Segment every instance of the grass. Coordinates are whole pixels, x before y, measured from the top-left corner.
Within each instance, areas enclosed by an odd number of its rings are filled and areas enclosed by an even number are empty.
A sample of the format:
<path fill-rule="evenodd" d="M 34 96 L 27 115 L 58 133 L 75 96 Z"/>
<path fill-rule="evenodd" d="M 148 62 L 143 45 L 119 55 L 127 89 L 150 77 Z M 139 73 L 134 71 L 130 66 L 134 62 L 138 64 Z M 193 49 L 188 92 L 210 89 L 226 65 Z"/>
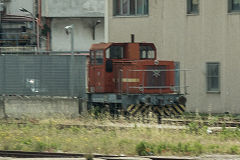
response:
<path fill-rule="evenodd" d="M 207 131 L 208 127 L 195 122 L 191 123 L 184 129 L 164 129 L 144 127 L 137 127 L 136 122 L 139 118 L 129 120 L 127 121 L 121 118 L 116 121 L 106 116 L 101 116 L 101 118 L 96 120 L 92 117 L 81 117 L 75 120 L 63 119 L 33 120 L 25 119 L 23 124 L 13 123 L 0 123 L 0 150 L 11 150 L 34 151 L 66 152 L 81 153 L 93 153 L 135 155 L 185 155 L 192 156 L 204 154 L 240 154 L 240 128 L 230 129 L 226 128 L 223 126 L 221 131 L 210 134 Z M 98 125 L 118 125 L 119 127 L 98 127 Z M 125 128 L 120 126 L 129 125 L 129 121 L 135 126 Z M 65 127 L 59 126 L 60 122 L 62 124 L 70 124 L 73 126 Z M 78 124 L 91 126 L 92 127 L 80 126 Z M 155 121 L 150 121 L 150 124 L 155 124 Z M 13 119 L 11 122 L 15 122 Z M 35 125 L 36 122 L 39 125 Z"/>

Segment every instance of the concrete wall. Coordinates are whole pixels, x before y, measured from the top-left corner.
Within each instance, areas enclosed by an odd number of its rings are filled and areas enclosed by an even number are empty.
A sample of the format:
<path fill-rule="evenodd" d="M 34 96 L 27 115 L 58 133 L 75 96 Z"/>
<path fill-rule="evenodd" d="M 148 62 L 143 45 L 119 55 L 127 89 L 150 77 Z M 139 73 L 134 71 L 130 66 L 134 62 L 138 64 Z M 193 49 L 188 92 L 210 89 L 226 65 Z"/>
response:
<path fill-rule="evenodd" d="M 38 118 L 42 118 L 58 116 L 63 117 L 77 117 L 79 114 L 79 101 L 78 99 L 66 98 L 59 98 L 53 97 L 55 98 L 39 97 L 18 97 L 12 96 L 10 97 L 0 97 L 0 118 L 8 117 L 11 118 L 22 118 L 27 117 Z M 86 109 L 84 108 L 80 110 L 84 111 Z"/>
<path fill-rule="evenodd" d="M 52 50 L 57 51 L 66 51 L 71 50 L 71 36 L 66 34 L 64 28 L 65 26 L 69 25 L 74 24 L 74 48 L 75 50 L 88 51 L 91 45 L 91 44 L 95 43 L 104 42 L 104 18 L 53 18 L 51 24 L 51 40 Z M 97 20 L 101 20 L 100 24 L 96 26 L 95 33 L 95 40 L 93 40 L 92 35 L 92 25 L 96 23 Z"/>
<path fill-rule="evenodd" d="M 193 70 L 188 73 L 187 82 L 190 87 L 189 90 L 187 109 L 191 111 L 208 112 L 209 110 L 214 113 L 222 113 L 226 112 L 235 113 L 240 113 L 240 99 L 238 98 L 240 87 L 239 81 L 240 77 L 239 73 L 240 71 L 239 64 L 240 58 L 239 54 L 240 50 L 240 13 L 228 13 L 228 0 L 200 0 L 200 15 L 187 15 L 186 10 L 186 0 L 149 0 L 149 15 L 136 17 L 114 17 L 112 11 L 112 0 L 106 0 L 108 9 L 106 13 L 106 41 L 117 42 L 121 42 L 130 41 L 130 34 L 135 34 L 136 41 L 154 42 L 158 50 L 158 58 L 162 60 L 169 60 L 180 61 L 182 68 Z M 207 93 L 206 74 L 206 62 L 220 62 L 220 73 L 221 93 Z"/>
<path fill-rule="evenodd" d="M 4 108 L 5 110 L 4 105 L 4 101 L 2 97 L 0 99 L 0 119 L 4 118 L 5 116 L 5 111 Z"/>
<path fill-rule="evenodd" d="M 104 15 L 104 0 L 42 0 L 42 16 L 47 17 L 103 17 Z"/>
<path fill-rule="evenodd" d="M 31 16 L 29 13 L 19 11 L 19 8 L 24 8 L 28 10 L 28 11 L 32 13 L 36 12 L 34 10 L 35 6 L 34 5 L 34 0 L 10 0 L 9 2 L 5 2 L 6 10 L 7 8 L 6 12 L 7 14 L 16 15 Z"/>
<path fill-rule="evenodd" d="M 70 36 L 65 34 L 64 27 L 68 25 L 74 24 L 74 49 L 79 51 L 88 51 L 92 43 L 98 43 L 104 41 L 104 18 L 105 0 L 60 0 L 62 1 L 56 0 L 42 0 L 42 16 L 47 18 L 51 18 L 51 49 L 55 51 L 70 51 L 71 47 L 70 45 L 71 43 Z M 93 34 L 92 27 L 98 20 L 102 20 L 100 24 L 96 26 L 95 33 L 95 40 L 93 40 L 92 35 Z"/>

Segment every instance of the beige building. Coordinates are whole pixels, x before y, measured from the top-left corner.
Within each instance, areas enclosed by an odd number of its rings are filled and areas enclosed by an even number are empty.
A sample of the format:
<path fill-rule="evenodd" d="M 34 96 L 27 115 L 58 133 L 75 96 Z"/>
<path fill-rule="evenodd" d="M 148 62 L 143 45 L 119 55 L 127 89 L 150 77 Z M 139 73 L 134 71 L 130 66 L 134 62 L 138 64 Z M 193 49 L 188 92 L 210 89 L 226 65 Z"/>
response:
<path fill-rule="evenodd" d="M 187 106 L 189 111 L 220 113 L 228 112 L 233 113 L 240 113 L 240 56 L 240 0 L 106 0 L 105 33 L 106 42 L 123 42 L 130 41 L 130 34 L 135 34 L 136 41 L 154 42 L 158 50 L 158 59 L 167 60 L 179 61 L 181 68 L 192 69 L 187 75 L 187 83 L 190 87 L 188 89 L 188 101 Z"/>

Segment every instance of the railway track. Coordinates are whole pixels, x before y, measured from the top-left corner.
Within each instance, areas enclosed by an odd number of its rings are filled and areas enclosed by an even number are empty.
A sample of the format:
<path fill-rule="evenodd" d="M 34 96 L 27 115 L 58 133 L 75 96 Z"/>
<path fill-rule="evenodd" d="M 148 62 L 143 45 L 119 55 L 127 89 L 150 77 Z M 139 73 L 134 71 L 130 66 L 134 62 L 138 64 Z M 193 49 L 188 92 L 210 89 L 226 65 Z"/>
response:
<path fill-rule="evenodd" d="M 14 151 L 1 151 L 0 149 L 0 157 L 4 157 L 23 158 L 84 158 L 86 154 L 81 154 L 63 153 L 59 153 L 41 152 L 32 152 Z M 108 155 L 96 154 L 91 155 L 95 158 L 97 158 L 100 160 L 164 160 L 193 160 L 197 158 L 183 157 L 162 157 L 152 156 L 136 157 L 132 157 L 113 155 Z"/>
<path fill-rule="evenodd" d="M 181 128 L 180 126 L 186 126 L 190 124 L 191 123 L 197 123 L 201 126 L 202 125 L 212 127 L 212 126 L 217 127 L 240 127 L 240 121 L 239 119 L 235 119 L 231 121 L 224 120 L 224 119 L 216 121 L 213 121 L 205 119 L 195 120 L 197 119 L 177 119 L 179 118 L 173 119 L 169 119 L 163 118 L 162 121 L 162 125 L 176 126 Z M 55 125 L 60 129 L 62 129 L 72 127 L 84 127 L 89 128 L 94 127 L 105 128 L 103 127 L 112 128 L 130 128 L 133 126 L 137 126 L 134 124 L 135 125 L 131 125 L 131 123 L 127 124 L 122 124 L 116 125 L 119 123 L 117 123 L 113 125 L 110 124 L 100 125 L 78 124 L 59 124 L 61 123 Z M 28 121 L 28 123 L 20 121 L 13 121 L 15 122 L 7 121 L 1 121 L 0 124 L 11 124 L 26 125 L 30 123 Z M 30 122 L 31 124 L 36 125 L 40 125 L 41 123 L 36 122 L 32 123 Z M 145 123 L 145 125 L 138 125 L 141 126 L 149 126 L 148 123 Z M 159 126 L 157 125 L 151 125 L 154 126 Z M 160 128 L 162 128 L 161 126 Z M 165 128 L 164 126 L 163 128 Z M 183 128 L 185 127 L 181 127 Z"/>
<path fill-rule="evenodd" d="M 162 119 L 162 123 L 165 124 L 172 124 L 183 125 L 187 125 L 194 122 L 194 123 L 198 123 L 206 126 L 210 126 L 223 127 L 221 126 L 228 127 L 240 127 L 240 120 L 229 121 L 221 120 L 216 121 L 212 122 L 211 120 L 204 120 L 188 119 L 183 119 L 185 120 L 179 119 Z"/>

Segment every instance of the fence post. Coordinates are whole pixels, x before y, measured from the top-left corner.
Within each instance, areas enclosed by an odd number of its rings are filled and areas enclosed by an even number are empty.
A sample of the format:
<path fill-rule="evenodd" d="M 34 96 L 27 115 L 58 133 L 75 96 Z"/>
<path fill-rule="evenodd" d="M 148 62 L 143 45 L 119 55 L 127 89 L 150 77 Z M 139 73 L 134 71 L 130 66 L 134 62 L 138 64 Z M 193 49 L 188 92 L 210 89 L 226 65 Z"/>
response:
<path fill-rule="evenodd" d="M 3 78 L 2 89 L 2 91 L 3 89 L 2 94 L 6 94 L 6 87 L 5 89 L 6 85 L 6 55 L 2 55 L 3 57 L 3 72 L 2 74 Z"/>

